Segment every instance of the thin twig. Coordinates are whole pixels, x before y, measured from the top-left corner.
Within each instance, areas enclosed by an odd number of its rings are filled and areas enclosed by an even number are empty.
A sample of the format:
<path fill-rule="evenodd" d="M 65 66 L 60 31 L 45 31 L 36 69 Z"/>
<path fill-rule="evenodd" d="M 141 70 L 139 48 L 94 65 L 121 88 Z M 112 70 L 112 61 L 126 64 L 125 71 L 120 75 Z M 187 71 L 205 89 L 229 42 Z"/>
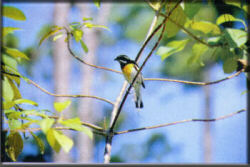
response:
<path fill-rule="evenodd" d="M 211 119 L 190 119 L 179 121 L 163 124 L 152 126 L 145 127 L 141 128 L 132 129 L 123 131 L 115 132 L 114 131 L 114 135 L 118 135 L 127 133 L 139 131 L 153 129 L 164 127 L 165 127 L 173 125 L 180 124 L 188 122 L 212 122 L 224 119 L 231 117 L 235 115 L 246 111 L 247 110 L 244 109 L 240 110 L 236 112 L 231 113 L 227 115 L 222 116 L 217 118 Z"/>
<path fill-rule="evenodd" d="M 101 132 L 99 131 L 104 132 L 104 129 L 103 128 L 96 125 L 90 123 L 84 122 L 81 121 L 81 125 L 85 126 L 98 131 Z M 60 118 L 57 116 L 49 116 L 49 118 L 58 119 Z"/>
<path fill-rule="evenodd" d="M 203 40 L 196 36 L 183 26 L 171 18 L 170 17 L 168 18 L 169 20 L 170 21 L 180 28 L 190 36 L 194 39 L 203 44 L 209 47 L 214 47 L 223 46 L 220 44 L 212 45 L 204 41 Z M 165 17 L 167 17 L 167 15 L 163 13 L 161 13 L 158 15 Z"/>
<path fill-rule="evenodd" d="M 24 129 L 18 129 L 12 130 L 10 131 L 19 132 L 31 132 L 40 131 L 43 129 L 41 128 L 26 128 Z M 76 130 L 71 128 L 65 127 L 53 127 L 53 129 L 58 130 L 67 130 L 78 131 Z M 107 134 L 105 132 L 97 131 L 93 131 L 94 134 L 96 134 L 104 136 Z M 9 129 L 5 129 L 2 131 L 7 131 L 5 132 L 9 131 Z"/>
<path fill-rule="evenodd" d="M 239 75 L 243 72 L 244 72 L 244 69 L 241 70 L 229 76 L 222 79 L 210 82 L 194 82 L 190 81 L 178 80 L 173 79 L 159 78 L 144 78 L 144 80 L 149 81 L 161 81 L 174 82 L 186 84 L 197 85 L 201 85 L 203 86 L 215 84 L 231 79 Z"/>
<path fill-rule="evenodd" d="M 28 83 L 30 83 L 45 93 L 52 96 L 57 97 L 64 97 L 79 98 L 92 98 L 107 102 L 108 103 L 112 105 L 115 104 L 109 100 L 108 100 L 104 98 L 99 97 L 90 95 L 70 95 L 56 94 L 52 93 L 41 87 L 33 81 L 29 79 L 28 78 Z"/>
<path fill-rule="evenodd" d="M 71 35 L 69 31 L 68 31 L 66 27 L 63 28 L 65 29 L 67 36 L 67 47 L 71 55 L 76 59 L 82 63 L 89 66 L 99 69 L 106 70 L 106 71 L 110 71 L 121 74 L 121 72 L 119 71 L 104 67 L 95 65 L 88 63 L 79 57 L 75 55 L 70 46 L 70 39 Z"/>

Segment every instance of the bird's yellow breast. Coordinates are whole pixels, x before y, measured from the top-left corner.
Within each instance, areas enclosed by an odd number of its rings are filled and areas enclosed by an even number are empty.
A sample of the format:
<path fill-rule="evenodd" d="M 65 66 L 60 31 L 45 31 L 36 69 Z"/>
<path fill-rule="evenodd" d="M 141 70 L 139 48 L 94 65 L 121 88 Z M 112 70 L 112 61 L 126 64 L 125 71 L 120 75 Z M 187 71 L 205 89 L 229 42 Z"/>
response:
<path fill-rule="evenodd" d="M 132 79 L 131 74 L 133 70 L 134 66 L 135 65 L 131 63 L 126 65 L 125 65 L 122 70 L 124 75 L 128 82 L 131 82 Z"/>

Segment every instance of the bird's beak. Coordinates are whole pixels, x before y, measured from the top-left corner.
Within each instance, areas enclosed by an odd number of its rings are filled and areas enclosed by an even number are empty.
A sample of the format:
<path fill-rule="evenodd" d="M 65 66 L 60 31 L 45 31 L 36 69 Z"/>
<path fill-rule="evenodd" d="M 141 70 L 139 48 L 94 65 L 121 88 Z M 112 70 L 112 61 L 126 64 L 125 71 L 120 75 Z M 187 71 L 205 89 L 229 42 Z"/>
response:
<path fill-rule="evenodd" d="M 117 61 L 119 59 L 115 58 L 114 61 Z"/>

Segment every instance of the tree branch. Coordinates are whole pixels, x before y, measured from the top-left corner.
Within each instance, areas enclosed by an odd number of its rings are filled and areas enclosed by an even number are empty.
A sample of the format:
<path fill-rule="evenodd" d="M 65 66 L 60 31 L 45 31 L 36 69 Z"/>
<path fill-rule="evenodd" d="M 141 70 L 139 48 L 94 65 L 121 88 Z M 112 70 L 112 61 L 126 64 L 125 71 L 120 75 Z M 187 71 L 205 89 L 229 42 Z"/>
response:
<path fill-rule="evenodd" d="M 142 52 L 146 46 L 147 44 L 161 27 L 163 26 L 160 36 L 149 54 L 144 61 L 142 65 L 139 69 L 132 82 L 127 90 L 117 111 L 117 113 L 115 110 L 115 116 L 107 133 L 106 140 L 105 150 L 104 155 L 104 163 L 109 163 L 110 161 L 111 147 L 113 135 L 114 135 L 113 130 L 117 120 L 120 114 L 122 108 L 132 87 L 137 77 L 148 60 L 151 56 L 152 54 L 159 44 L 161 39 L 162 39 L 165 28 L 166 22 L 168 17 L 166 17 L 162 22 L 151 34 L 144 43 L 142 47 L 138 53 L 136 58 L 135 61 L 137 62 Z M 175 6 L 168 14 L 169 17 L 175 9 L 180 3 L 183 0 L 179 0 L 177 4 Z"/>
<path fill-rule="evenodd" d="M 211 119 L 190 119 L 179 121 L 174 122 L 170 123 L 163 124 L 152 126 L 145 127 L 141 128 L 132 129 L 118 132 L 114 132 L 114 135 L 118 135 L 127 133 L 139 131 L 153 129 L 164 127 L 170 126 L 173 125 L 180 124 L 188 122 L 213 122 L 228 118 L 238 114 L 246 111 L 246 109 L 241 109 L 243 110 L 240 110 L 236 112 L 231 113 L 227 115 L 222 116 L 217 118 Z"/>
<path fill-rule="evenodd" d="M 194 82 L 190 81 L 178 80 L 173 79 L 159 78 L 144 78 L 144 80 L 149 81 L 161 81 L 174 82 L 186 84 L 197 85 L 201 85 L 203 86 L 215 84 L 231 79 L 239 75 L 243 72 L 244 72 L 244 69 L 241 70 L 229 76 L 222 79 L 210 82 Z"/>
<path fill-rule="evenodd" d="M 52 93 L 41 87 L 33 81 L 29 79 L 28 78 L 28 83 L 29 83 L 33 85 L 45 93 L 52 96 L 57 97 L 64 97 L 79 98 L 92 98 L 107 102 L 108 103 L 112 105 L 114 105 L 114 103 L 104 98 L 99 97 L 90 95 L 66 95 L 56 94 Z"/>
<path fill-rule="evenodd" d="M 209 47 L 216 47 L 221 46 L 223 45 L 219 44 L 212 45 L 204 41 L 198 37 L 196 36 L 183 26 L 171 18 L 169 17 L 168 19 L 173 23 L 180 28 L 190 36 L 194 39 L 203 44 Z M 163 13 L 160 13 L 161 16 L 166 17 L 167 17 L 167 15 Z"/>
<path fill-rule="evenodd" d="M 69 31 L 68 31 L 66 27 L 64 27 L 65 32 L 66 30 L 67 38 L 67 47 L 70 53 L 73 57 L 79 61 L 84 64 L 95 68 L 104 70 L 109 71 L 110 71 L 121 74 L 121 72 L 119 71 L 104 67 L 95 65 L 88 63 L 79 57 L 75 55 L 70 46 L 70 39 L 71 35 Z"/>

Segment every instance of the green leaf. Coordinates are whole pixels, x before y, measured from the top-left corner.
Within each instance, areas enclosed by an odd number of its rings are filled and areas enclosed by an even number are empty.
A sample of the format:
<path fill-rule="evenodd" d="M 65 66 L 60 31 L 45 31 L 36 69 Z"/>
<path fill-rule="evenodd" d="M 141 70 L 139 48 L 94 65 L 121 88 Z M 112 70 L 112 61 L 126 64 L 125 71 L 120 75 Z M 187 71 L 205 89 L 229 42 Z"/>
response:
<path fill-rule="evenodd" d="M 220 28 L 217 25 L 210 22 L 202 21 L 190 21 L 186 24 L 189 25 L 192 29 L 203 32 L 205 34 L 206 34 L 210 33 L 214 35 L 218 35 L 221 34 Z"/>
<path fill-rule="evenodd" d="M 175 53 L 182 51 L 185 47 L 188 41 L 189 41 L 187 38 L 186 40 L 182 40 L 169 42 L 166 46 L 161 46 L 158 50 L 156 54 L 161 56 L 162 61 L 163 60 L 167 58 L 169 56 Z"/>
<path fill-rule="evenodd" d="M 17 158 L 22 151 L 23 149 L 23 142 L 22 138 L 18 132 L 11 132 L 7 138 L 6 139 L 5 146 L 5 150 L 9 157 L 14 161 L 16 161 Z"/>
<path fill-rule="evenodd" d="M 3 101 L 3 108 L 4 110 L 8 110 L 14 106 L 16 104 L 12 101 Z"/>
<path fill-rule="evenodd" d="M 181 6 L 179 4 L 178 6 L 172 13 L 170 17 L 171 19 L 172 20 L 180 25 L 184 25 L 187 19 L 187 18 Z M 180 28 L 181 27 L 179 27 L 174 23 L 169 20 L 169 21 L 166 22 L 166 29 L 167 37 L 169 38 L 174 36 L 179 32 Z M 176 3 L 167 3 L 166 9 L 168 9 L 168 12 L 174 7 Z"/>
<path fill-rule="evenodd" d="M 217 26 L 218 25 L 222 24 L 226 22 L 233 22 L 237 21 L 242 23 L 244 25 L 245 29 L 246 30 L 247 30 L 247 26 L 243 20 L 241 19 L 236 18 L 230 14 L 224 14 L 220 16 L 219 16 L 216 21 Z"/>
<path fill-rule="evenodd" d="M 49 129 L 46 135 L 47 140 L 50 146 L 58 153 L 60 151 L 61 147 L 59 143 L 56 139 L 54 133 L 55 130 L 53 129 Z"/>
<path fill-rule="evenodd" d="M 100 0 L 93 0 L 96 7 L 99 8 L 100 8 Z"/>
<path fill-rule="evenodd" d="M 195 16 L 195 14 L 199 11 L 202 6 L 202 4 L 200 0 L 185 0 L 184 3 L 184 11 L 187 16 L 191 19 Z"/>
<path fill-rule="evenodd" d="M 18 66 L 17 60 L 12 57 L 5 54 L 2 54 L 2 60 L 4 64 L 16 70 L 17 70 L 17 64 Z"/>
<path fill-rule="evenodd" d="M 39 106 L 37 105 L 39 104 L 31 100 L 25 99 L 18 99 L 14 101 L 16 105 L 17 104 L 24 104 L 22 103 L 30 104 L 35 106 Z"/>
<path fill-rule="evenodd" d="M 18 99 L 22 98 L 22 97 L 19 90 L 12 80 L 9 80 L 9 82 L 11 86 L 13 91 L 14 91 L 14 95 L 13 99 Z"/>
<path fill-rule="evenodd" d="M 9 118 L 8 123 L 10 130 L 14 130 L 21 129 L 22 128 L 22 124 L 21 121 L 20 121 L 16 119 L 10 119 Z M 21 114 L 20 113 L 16 111 L 17 112 L 13 112 L 8 115 L 8 117 L 20 117 Z"/>
<path fill-rule="evenodd" d="M 83 23 L 84 26 L 88 28 L 102 28 L 106 29 L 110 31 L 108 27 L 103 25 L 98 25 L 87 22 L 88 23 Z"/>
<path fill-rule="evenodd" d="M 30 132 L 33 137 L 34 138 L 36 142 L 39 147 L 41 154 L 44 154 L 45 148 L 45 146 L 42 140 L 32 132 Z"/>
<path fill-rule="evenodd" d="M 229 28 L 225 29 L 225 37 L 227 41 L 229 44 L 229 46 L 234 48 L 236 47 L 240 47 L 246 43 L 247 41 L 247 32 L 241 30 Z"/>
<path fill-rule="evenodd" d="M 56 111 L 60 112 L 66 109 L 71 103 L 71 101 L 69 100 L 67 100 L 63 102 L 54 102 L 54 107 Z"/>
<path fill-rule="evenodd" d="M 83 33 L 83 31 L 79 29 L 77 29 L 73 31 L 73 35 L 76 41 L 77 42 L 78 42 L 82 39 Z"/>
<path fill-rule="evenodd" d="M 2 37 L 4 37 L 8 34 L 12 33 L 16 30 L 20 30 L 20 28 L 12 27 L 3 27 L 2 30 L 2 34 L 3 32 Z"/>
<path fill-rule="evenodd" d="M 161 1 L 157 1 L 153 0 L 154 1 L 148 0 L 150 1 L 147 1 L 149 5 L 150 6 L 156 11 L 158 11 L 160 9 L 161 5 Z"/>
<path fill-rule="evenodd" d="M 13 48 L 4 47 L 4 52 L 9 55 L 15 58 L 20 58 L 18 57 L 23 58 L 25 59 L 28 60 L 30 59 L 22 52 L 17 49 Z"/>
<path fill-rule="evenodd" d="M 77 117 L 75 118 L 69 119 L 60 121 L 61 124 L 65 126 L 75 130 L 84 132 L 87 135 L 92 139 L 93 139 L 93 133 L 90 129 L 85 127 L 81 124 L 81 120 Z"/>
<path fill-rule="evenodd" d="M 57 32 L 63 29 L 63 27 L 53 26 L 50 30 L 50 31 L 45 34 L 41 39 L 39 42 L 39 47 L 41 45 L 43 41 Z"/>
<path fill-rule="evenodd" d="M 80 41 L 82 49 L 87 53 L 88 53 L 88 48 L 86 44 L 84 43 L 82 39 Z"/>
<path fill-rule="evenodd" d="M 61 32 L 59 33 L 53 37 L 53 41 L 55 41 L 63 36 L 63 33 Z"/>
<path fill-rule="evenodd" d="M 201 43 L 195 43 L 192 48 L 192 52 L 193 56 L 189 58 L 191 59 L 188 60 L 188 64 L 191 64 L 199 62 L 202 66 L 203 64 L 201 60 L 201 56 L 208 50 L 208 46 L 205 45 Z"/>
<path fill-rule="evenodd" d="M 224 73 L 231 73 L 235 71 L 237 67 L 237 59 L 236 59 L 232 57 L 233 58 L 229 57 L 231 58 L 227 58 L 224 63 L 223 65 L 223 69 Z"/>
<path fill-rule="evenodd" d="M 55 121 L 54 119 L 47 118 L 42 120 L 39 122 L 39 124 L 43 132 L 46 134 L 50 128 L 51 128 Z"/>
<path fill-rule="evenodd" d="M 248 13 L 247 6 L 248 5 L 242 5 L 241 2 L 243 1 L 238 1 L 228 0 L 224 0 L 224 4 L 225 3 L 229 5 L 235 6 L 242 9 L 246 12 Z"/>
<path fill-rule="evenodd" d="M 32 115 L 39 116 L 46 119 L 47 117 L 48 119 L 48 115 L 47 115 L 42 112 L 40 112 L 36 110 L 25 110 L 21 112 L 23 114 L 28 116 Z M 48 129 L 46 126 L 45 129 Z"/>
<path fill-rule="evenodd" d="M 23 21 L 27 20 L 26 19 L 26 18 L 23 12 L 17 8 L 10 6 L 3 6 L 3 16 L 16 20 Z"/>
<path fill-rule="evenodd" d="M 87 17 L 83 17 L 82 20 L 85 21 L 92 21 L 94 19 L 92 17 L 86 18 Z"/>
<path fill-rule="evenodd" d="M 71 149 L 73 145 L 73 143 L 72 139 L 71 139 L 65 135 L 60 131 L 53 130 L 53 132 L 54 136 L 57 141 L 61 146 L 66 153 L 68 153 Z"/>
<path fill-rule="evenodd" d="M 13 91 L 12 87 L 10 83 L 10 80 L 6 77 L 4 77 L 3 84 L 3 98 L 7 101 L 12 101 L 12 100 L 14 97 L 14 89 Z"/>

